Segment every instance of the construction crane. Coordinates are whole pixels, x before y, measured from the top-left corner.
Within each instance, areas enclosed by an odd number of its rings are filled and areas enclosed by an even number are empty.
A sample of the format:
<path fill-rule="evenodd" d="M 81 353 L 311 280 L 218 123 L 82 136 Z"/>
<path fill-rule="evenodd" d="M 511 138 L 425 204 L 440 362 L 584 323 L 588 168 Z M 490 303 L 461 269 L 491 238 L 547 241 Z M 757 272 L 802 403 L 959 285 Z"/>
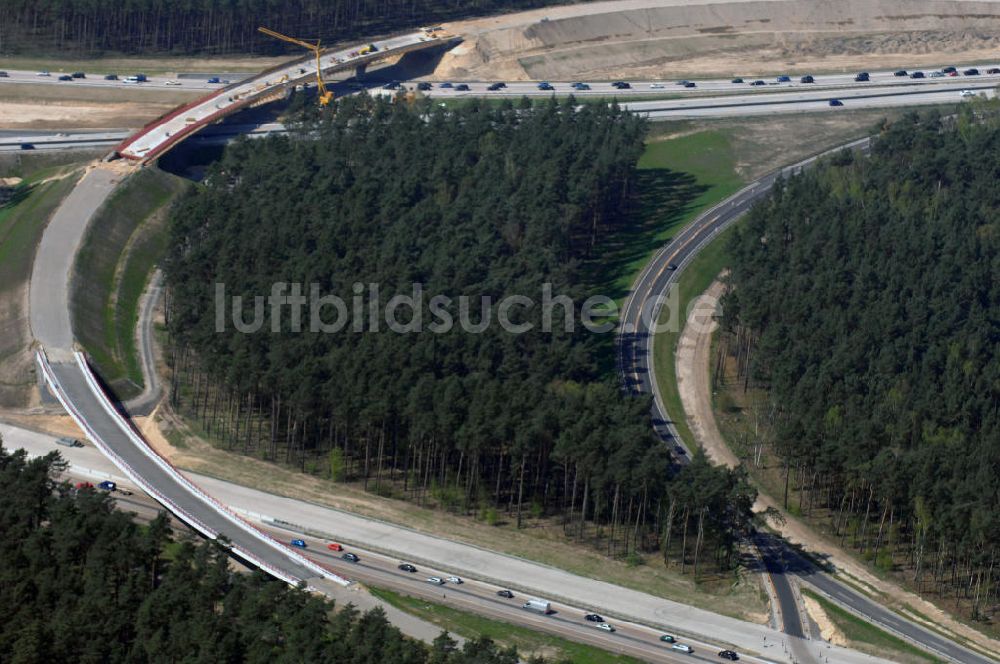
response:
<path fill-rule="evenodd" d="M 316 40 L 315 44 L 288 36 L 282 34 L 264 27 L 259 27 L 258 31 L 264 34 L 289 43 L 295 44 L 310 50 L 315 54 L 316 62 L 316 77 L 319 96 L 319 104 L 322 106 L 327 106 L 333 98 L 333 92 L 327 89 L 322 79 L 322 70 L 320 60 L 321 55 L 320 40 Z"/>

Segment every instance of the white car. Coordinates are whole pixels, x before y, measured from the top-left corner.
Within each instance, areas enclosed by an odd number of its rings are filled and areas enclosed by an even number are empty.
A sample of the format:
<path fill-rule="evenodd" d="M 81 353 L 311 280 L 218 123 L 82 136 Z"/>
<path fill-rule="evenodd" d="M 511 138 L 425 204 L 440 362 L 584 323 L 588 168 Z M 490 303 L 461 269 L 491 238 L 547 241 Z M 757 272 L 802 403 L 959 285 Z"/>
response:
<path fill-rule="evenodd" d="M 961 97 L 965 98 L 970 97 L 974 97 L 976 93 L 971 90 L 967 89 L 964 90 L 961 90 L 960 95 Z"/>
<path fill-rule="evenodd" d="M 431 577 L 426 579 L 427 582 L 436 585 L 444 585 L 445 581 L 439 577 Z"/>
<path fill-rule="evenodd" d="M 168 80 L 167 82 L 166 80 L 166 85 L 171 86 L 180 86 L 181 84 L 182 83 L 176 80 Z"/>
<path fill-rule="evenodd" d="M 447 582 L 458 585 L 463 583 L 463 580 L 459 577 L 455 576 L 451 576 L 446 578 Z"/>
<path fill-rule="evenodd" d="M 649 87 L 652 89 L 664 89 L 667 87 L 662 83 L 651 83 Z"/>
<path fill-rule="evenodd" d="M 49 77 L 50 73 L 47 71 L 40 71 L 35 75 L 38 76 Z"/>
<path fill-rule="evenodd" d="M 693 653 L 693 649 L 689 646 L 685 644 L 681 644 L 675 643 L 672 647 L 672 649 L 681 652 L 689 654 Z"/>
<path fill-rule="evenodd" d="M 599 629 L 608 632 L 614 632 L 615 628 L 610 624 L 605 622 L 601 622 L 595 626 Z"/>

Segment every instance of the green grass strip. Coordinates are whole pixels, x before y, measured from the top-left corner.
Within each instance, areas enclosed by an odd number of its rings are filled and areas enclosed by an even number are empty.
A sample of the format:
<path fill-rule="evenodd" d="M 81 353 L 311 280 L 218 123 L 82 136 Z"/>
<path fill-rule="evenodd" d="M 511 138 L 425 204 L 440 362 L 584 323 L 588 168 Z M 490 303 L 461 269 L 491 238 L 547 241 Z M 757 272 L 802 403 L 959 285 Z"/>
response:
<path fill-rule="evenodd" d="M 575 664 L 602 664 L 606 663 L 639 664 L 640 660 L 578 643 L 559 637 L 454 609 L 440 604 L 412 597 L 381 588 L 369 588 L 373 595 L 399 609 L 439 626 L 443 629 L 467 638 L 473 638 L 480 635 L 487 636 L 499 644 L 516 647 L 522 655 L 543 654 L 549 659 L 560 660 L 568 659 Z"/>

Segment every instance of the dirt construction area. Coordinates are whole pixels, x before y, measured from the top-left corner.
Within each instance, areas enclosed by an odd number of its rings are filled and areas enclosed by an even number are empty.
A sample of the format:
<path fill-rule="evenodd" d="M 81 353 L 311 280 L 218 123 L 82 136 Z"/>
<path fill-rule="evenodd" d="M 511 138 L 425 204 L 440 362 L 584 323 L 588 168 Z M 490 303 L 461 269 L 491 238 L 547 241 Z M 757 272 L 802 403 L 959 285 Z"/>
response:
<path fill-rule="evenodd" d="M 932 67 L 996 61 L 1000 37 L 1000 0 L 625 0 L 564 6 L 450 24 L 446 28 L 466 40 L 444 58 L 436 73 L 439 78 L 497 79 L 606 79 L 629 77 L 650 79 L 707 76 L 757 75 L 909 67 Z"/>

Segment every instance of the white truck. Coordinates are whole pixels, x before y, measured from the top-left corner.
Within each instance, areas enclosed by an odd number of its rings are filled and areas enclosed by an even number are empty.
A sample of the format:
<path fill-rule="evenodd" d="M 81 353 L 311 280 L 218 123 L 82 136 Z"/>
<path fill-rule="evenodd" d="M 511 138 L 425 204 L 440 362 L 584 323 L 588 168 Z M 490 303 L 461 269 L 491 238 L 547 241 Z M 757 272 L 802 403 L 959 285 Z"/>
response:
<path fill-rule="evenodd" d="M 522 605 L 524 609 L 536 611 L 545 615 L 552 613 L 551 604 L 549 601 L 536 598 L 532 598 Z"/>

